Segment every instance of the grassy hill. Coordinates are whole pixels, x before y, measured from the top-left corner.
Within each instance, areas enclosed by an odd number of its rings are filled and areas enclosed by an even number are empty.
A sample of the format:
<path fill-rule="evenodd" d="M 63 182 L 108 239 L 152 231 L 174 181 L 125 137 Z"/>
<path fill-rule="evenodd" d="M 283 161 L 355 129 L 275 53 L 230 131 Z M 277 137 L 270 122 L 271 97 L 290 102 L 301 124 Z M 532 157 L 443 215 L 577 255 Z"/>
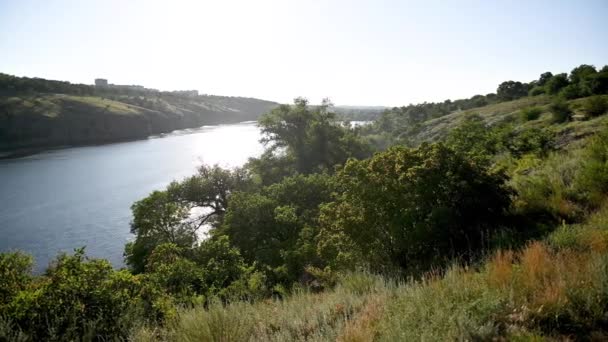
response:
<path fill-rule="evenodd" d="M 167 92 L 148 91 L 130 92 L 121 89 L 100 91 L 91 86 L 82 85 L 78 88 L 62 88 L 40 89 L 35 87 L 11 89 L 1 89 L 0 94 L 0 151 L 10 151 L 71 145 L 94 144 L 126 140 L 140 139 L 151 135 L 209 124 L 232 123 L 257 119 L 260 115 L 275 107 L 278 103 L 250 98 L 202 95 L 196 96 L 188 96 Z M 62 91 L 65 93 L 57 93 L 53 91 Z"/>
<path fill-rule="evenodd" d="M 603 144 L 602 138 L 593 134 L 601 132 L 608 138 L 608 115 L 586 120 L 582 107 L 587 98 L 569 101 L 576 120 L 555 124 L 548 109 L 553 98 L 537 96 L 457 112 L 423 123 L 415 135 L 418 142 L 444 140 L 447 134 L 457 128 L 468 114 L 478 114 L 490 125 L 508 122 L 513 123 L 516 130 L 535 128 L 547 130 L 556 137 L 557 142 L 552 151 L 530 164 L 527 156 L 515 162 L 508 172 L 513 186 L 519 193 L 514 206 L 531 206 L 535 199 L 564 219 L 562 223 L 547 229 L 547 233 L 520 245 L 503 242 L 505 246 L 491 251 L 478 263 L 465 265 L 456 263 L 446 269 L 438 269 L 410 279 L 375 275 L 364 271 L 342 274 L 336 279 L 323 279 L 327 288 L 319 293 L 303 287 L 285 298 L 235 302 L 228 304 L 215 303 L 205 308 L 181 309 L 173 323 L 162 328 L 143 326 L 131 335 L 134 341 L 440 341 L 465 340 L 469 341 L 504 340 L 532 341 L 575 340 L 604 340 L 608 338 L 606 308 L 608 303 L 608 198 L 602 195 L 587 209 L 575 207 L 573 180 L 584 164 L 593 144 Z M 519 111 L 533 106 L 543 109 L 538 119 L 522 122 Z M 521 231 L 539 229 L 532 226 Z"/>
<path fill-rule="evenodd" d="M 203 165 L 196 174 L 134 203 L 132 228 L 137 237 L 124 248 L 128 269 L 114 270 L 106 260 L 86 258 L 84 249 L 58 256 L 43 275 L 31 275 L 32 258 L 20 253 L 0 253 L 0 293 L 0 340 L 81 340 L 184 341 L 554 341 L 608 340 L 608 90 L 593 86 L 600 91 L 575 94 L 526 92 L 516 87 L 516 94 L 490 94 L 462 100 L 418 104 L 385 110 L 372 124 L 350 128 L 337 122 L 327 106 L 309 106 L 303 98 L 274 110 L 259 121 L 268 138 L 267 152 L 238 170 Z M 59 100 L 64 111 L 75 106 L 117 111 L 116 117 L 143 117 L 146 111 L 184 113 L 203 106 L 185 99 L 109 94 L 103 97 L 81 94 L 21 101 L 19 106 L 45 108 L 51 120 Z M 189 224 L 183 220 L 193 207 L 215 209 L 210 238 L 197 242 L 192 234 L 210 215 L 203 216 Z M 224 102 L 213 102 L 214 107 L 235 108 Z"/>
<path fill-rule="evenodd" d="M 566 146 L 570 141 L 579 139 L 594 133 L 601 127 L 603 123 L 608 122 L 608 118 L 602 117 L 588 119 L 583 112 L 582 105 L 588 98 L 581 98 L 567 101 L 574 113 L 572 121 L 557 125 L 552 124 L 552 119 L 549 107 L 554 97 L 543 95 L 531 97 L 525 97 L 515 100 L 493 104 L 461 111 L 456 111 L 441 117 L 422 122 L 409 138 L 416 143 L 438 141 L 446 137 L 448 133 L 459 125 L 467 115 L 479 115 L 490 126 L 506 123 L 514 124 L 518 130 L 532 128 L 547 129 L 561 138 L 560 145 Z M 519 116 L 521 110 L 535 106 L 542 110 L 539 119 L 522 122 Z M 608 95 L 601 96 L 608 100 Z"/>

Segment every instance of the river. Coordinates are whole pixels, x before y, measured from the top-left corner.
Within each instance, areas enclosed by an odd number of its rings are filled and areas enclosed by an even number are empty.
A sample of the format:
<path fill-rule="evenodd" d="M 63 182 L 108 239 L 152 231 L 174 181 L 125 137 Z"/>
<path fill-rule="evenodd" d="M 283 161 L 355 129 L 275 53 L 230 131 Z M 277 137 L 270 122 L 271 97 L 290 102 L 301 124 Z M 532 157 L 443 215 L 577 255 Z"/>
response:
<path fill-rule="evenodd" d="M 146 140 L 87 147 L 70 148 L 50 151 L 18 159 L 0 160 L 0 251 L 22 250 L 35 256 L 35 272 L 42 272 L 51 260 L 61 251 L 70 252 L 85 245 L 87 256 L 107 258 L 116 267 L 123 266 L 123 247 L 132 237 L 129 225 L 131 218 L 130 205 L 155 190 L 162 189 L 173 180 L 178 180 L 195 173 L 198 166 L 204 163 L 232 167 L 244 164 L 249 157 L 261 155 L 264 147 L 259 143 L 260 131 L 254 122 L 206 127 L 175 132 L 159 137 L 152 137 Z"/>

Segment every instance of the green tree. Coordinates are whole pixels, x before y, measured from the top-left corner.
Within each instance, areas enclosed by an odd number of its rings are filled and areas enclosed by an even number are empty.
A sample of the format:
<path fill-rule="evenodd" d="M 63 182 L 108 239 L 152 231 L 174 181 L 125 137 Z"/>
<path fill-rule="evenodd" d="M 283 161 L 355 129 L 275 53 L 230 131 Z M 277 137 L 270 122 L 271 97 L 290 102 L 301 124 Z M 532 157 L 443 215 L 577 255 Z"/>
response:
<path fill-rule="evenodd" d="M 306 266 L 315 264 L 315 241 L 319 205 L 330 200 L 331 177 L 323 174 L 289 176 L 280 182 L 264 188 L 257 192 L 236 192 L 231 198 L 225 221 L 218 233 L 228 235 L 231 241 L 241 252 L 247 263 L 256 263 L 261 267 L 275 270 L 275 275 L 283 281 L 296 280 Z"/>
<path fill-rule="evenodd" d="M 494 154 L 498 152 L 500 142 L 497 136 L 490 127 L 488 127 L 482 117 L 478 115 L 470 115 L 465 117 L 459 126 L 450 131 L 446 139 L 446 145 L 465 156 L 471 160 L 484 165 L 489 165 Z"/>
<path fill-rule="evenodd" d="M 356 246 L 374 270 L 392 266 L 413 271 L 440 265 L 448 258 L 457 257 L 470 258 L 480 251 L 486 240 L 500 227 L 498 223 L 510 203 L 509 190 L 504 186 L 504 176 L 488 174 L 484 168 L 470 162 L 461 155 L 441 144 L 424 144 L 416 149 L 394 147 L 369 159 L 361 161 L 349 161 L 337 175 L 338 186 L 341 190 L 335 201 L 323 207 L 321 218 L 324 238 L 320 247 L 332 248 L 323 242 L 337 236 L 342 238 L 341 246 Z M 341 254 L 340 248 L 335 248 L 334 256 Z"/>
<path fill-rule="evenodd" d="M 597 73 L 595 66 L 583 64 L 579 66 L 574 68 L 570 73 L 570 74 L 569 78 L 571 83 L 580 83 L 584 82 L 591 76 L 596 73 Z"/>
<path fill-rule="evenodd" d="M 547 93 L 553 95 L 558 94 L 560 90 L 567 86 L 569 82 L 567 75 L 568 74 L 562 73 L 560 74 L 555 75 L 548 80 L 545 86 Z"/>
<path fill-rule="evenodd" d="M 144 271 L 148 257 L 157 246 L 164 243 L 171 243 L 183 248 L 191 248 L 196 241 L 198 230 L 205 226 L 221 224 L 231 193 L 238 190 L 244 190 L 252 186 L 248 172 L 244 169 L 227 170 L 217 166 L 207 166 L 203 165 L 198 170 L 197 174 L 180 182 L 172 182 L 165 191 L 155 191 L 147 197 L 137 202 L 132 206 L 133 218 L 131 225 L 131 232 L 136 236 L 134 241 L 127 244 L 125 251 L 126 262 L 136 274 Z M 195 209 L 198 214 L 192 214 Z"/>
<path fill-rule="evenodd" d="M 528 85 L 521 82 L 515 81 L 505 81 L 498 86 L 496 94 L 503 101 L 508 101 L 520 98 L 528 95 L 529 88 Z"/>
<path fill-rule="evenodd" d="M 553 77 L 553 74 L 550 72 L 546 72 L 542 74 L 541 74 L 538 80 L 537 85 L 542 87 L 543 86 Z"/>
<path fill-rule="evenodd" d="M 167 191 L 155 191 L 147 197 L 133 204 L 132 208 L 133 216 L 133 220 L 131 223 L 131 231 L 136 237 L 134 241 L 127 244 L 125 248 L 125 256 L 126 262 L 136 274 L 143 272 L 147 263 L 147 258 L 158 245 L 165 243 L 172 243 L 178 246 L 187 247 L 191 246 L 196 239 L 196 230 L 194 226 L 185 222 L 189 215 L 188 207 L 176 201 L 172 200 Z"/>
<path fill-rule="evenodd" d="M 361 158 L 370 154 L 369 147 L 360 140 L 353 131 L 343 126 L 335 120 L 335 113 L 330 111 L 331 105 L 326 99 L 320 106 L 310 107 L 307 100 L 298 97 L 292 105 L 281 105 L 262 117 L 259 121 L 264 135 L 262 141 L 273 152 L 283 151 L 292 156 L 295 162 L 295 168 L 298 172 L 307 173 L 325 169 L 331 170 L 334 165 L 344 163 L 349 157 Z"/>

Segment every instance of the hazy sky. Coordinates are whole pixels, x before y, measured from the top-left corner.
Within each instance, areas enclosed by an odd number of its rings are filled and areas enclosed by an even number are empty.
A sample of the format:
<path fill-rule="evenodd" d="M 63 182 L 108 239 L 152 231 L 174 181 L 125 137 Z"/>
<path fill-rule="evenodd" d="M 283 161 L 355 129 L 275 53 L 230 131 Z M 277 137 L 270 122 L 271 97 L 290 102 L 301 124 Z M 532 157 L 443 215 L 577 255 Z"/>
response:
<path fill-rule="evenodd" d="M 63 0 L 0 0 L 0 72 L 91 84 L 96 77 L 103 77 L 116 84 L 137 84 L 165 90 L 196 89 L 203 93 L 255 97 L 289 103 L 294 97 L 303 96 L 314 102 L 328 96 L 337 104 L 368 105 L 393 105 L 461 98 L 495 91 L 499 82 L 510 79 L 528 81 L 537 78 L 543 71 L 565 72 L 582 63 L 593 64 L 600 67 L 608 63 L 608 1 L 566 1 L 558 0 L 536 1 L 356 1 L 287 1 L 245 0 L 241 1 Z"/>

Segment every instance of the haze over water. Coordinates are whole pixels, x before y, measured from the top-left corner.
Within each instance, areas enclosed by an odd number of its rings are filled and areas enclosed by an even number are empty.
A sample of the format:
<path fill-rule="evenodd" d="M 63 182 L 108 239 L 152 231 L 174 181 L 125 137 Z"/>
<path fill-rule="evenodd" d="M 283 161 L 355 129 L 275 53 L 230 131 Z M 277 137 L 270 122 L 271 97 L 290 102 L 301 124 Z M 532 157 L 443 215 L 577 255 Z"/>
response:
<path fill-rule="evenodd" d="M 178 180 L 195 173 L 198 165 L 219 163 L 223 167 L 241 166 L 249 157 L 260 155 L 264 147 L 259 143 L 260 131 L 254 122 L 231 125 L 207 126 L 197 129 L 180 131 L 164 136 L 138 141 L 97 146 L 64 149 L 51 151 L 23 158 L 0 161 L 0 251 L 18 249 L 32 254 L 35 258 L 35 271 L 42 271 L 60 251 L 70 252 L 75 248 L 86 246 L 87 256 L 107 258 L 117 267 L 123 266 L 123 251 L 125 243 L 132 237 L 129 224 L 131 220 L 130 206 L 153 191 L 162 189 L 173 180 Z"/>

